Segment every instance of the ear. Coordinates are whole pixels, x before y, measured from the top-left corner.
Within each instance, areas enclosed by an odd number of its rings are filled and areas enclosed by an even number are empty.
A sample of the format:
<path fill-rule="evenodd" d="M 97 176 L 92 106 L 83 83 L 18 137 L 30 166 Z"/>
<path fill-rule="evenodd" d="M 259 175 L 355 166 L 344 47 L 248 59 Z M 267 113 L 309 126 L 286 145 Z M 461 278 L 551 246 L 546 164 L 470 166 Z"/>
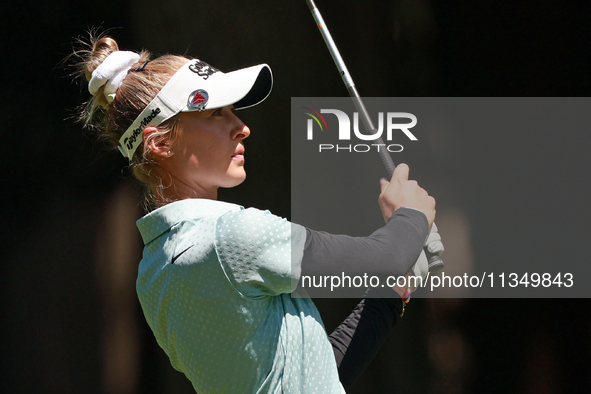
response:
<path fill-rule="evenodd" d="M 171 149 L 170 142 L 168 139 L 162 136 L 158 136 L 154 138 L 150 138 L 153 134 L 161 132 L 155 127 L 151 126 L 145 127 L 142 135 L 145 149 L 149 149 L 153 154 L 160 157 L 164 157 L 169 158 L 168 153 Z"/>

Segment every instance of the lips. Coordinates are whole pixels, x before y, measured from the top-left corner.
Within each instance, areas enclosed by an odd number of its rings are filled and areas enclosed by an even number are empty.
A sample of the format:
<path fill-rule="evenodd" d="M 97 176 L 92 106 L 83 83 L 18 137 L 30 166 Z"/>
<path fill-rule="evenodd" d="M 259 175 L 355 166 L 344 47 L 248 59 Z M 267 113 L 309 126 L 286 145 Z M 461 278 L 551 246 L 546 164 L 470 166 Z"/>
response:
<path fill-rule="evenodd" d="M 236 148 L 234 154 L 232 155 L 232 159 L 233 158 L 241 160 L 244 160 L 244 155 L 245 149 L 243 145 L 242 144 L 238 144 Z"/>

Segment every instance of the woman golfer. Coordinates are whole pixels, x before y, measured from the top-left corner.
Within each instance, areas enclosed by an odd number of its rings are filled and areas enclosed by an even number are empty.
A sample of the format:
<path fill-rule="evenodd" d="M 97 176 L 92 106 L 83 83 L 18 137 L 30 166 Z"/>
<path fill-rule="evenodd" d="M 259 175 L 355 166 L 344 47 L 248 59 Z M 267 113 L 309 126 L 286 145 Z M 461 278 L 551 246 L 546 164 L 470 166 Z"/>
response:
<path fill-rule="evenodd" d="M 266 64 L 224 73 L 201 60 L 169 55 L 151 59 L 150 54 L 119 51 L 116 42 L 107 36 L 91 40 L 91 48 L 84 52 L 80 66 L 93 96 L 84 114 L 87 124 L 92 125 L 128 158 L 135 177 L 145 185 L 150 201 L 155 209 L 137 222 L 145 246 L 138 272 L 137 291 L 145 317 L 159 344 L 169 357 L 173 367 L 186 374 L 198 393 L 340 393 L 365 367 L 402 309 L 401 297 L 389 299 L 364 299 L 336 331 L 328 337 L 316 308 L 310 299 L 291 297 L 302 274 L 359 271 L 360 257 L 366 259 L 372 271 L 396 276 L 406 274 L 417 260 L 435 215 L 435 201 L 413 181 L 408 180 L 408 166 L 399 165 L 390 182 L 382 181 L 379 202 L 387 224 L 368 237 L 357 238 L 319 233 L 291 223 L 268 212 L 217 201 L 218 188 L 236 187 L 245 180 L 245 149 L 242 141 L 252 133 L 234 111 L 256 105 L 269 95 L 272 85 L 272 73 Z M 395 289 L 403 296 L 406 289 Z"/>

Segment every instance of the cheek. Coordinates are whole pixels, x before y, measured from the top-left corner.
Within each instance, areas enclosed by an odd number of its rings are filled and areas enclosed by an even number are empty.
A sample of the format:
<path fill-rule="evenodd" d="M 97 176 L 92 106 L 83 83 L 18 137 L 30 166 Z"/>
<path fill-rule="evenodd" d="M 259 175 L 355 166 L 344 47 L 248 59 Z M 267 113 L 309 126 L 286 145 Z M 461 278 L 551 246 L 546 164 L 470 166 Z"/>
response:
<path fill-rule="evenodd" d="M 194 172 L 197 176 L 216 177 L 224 176 L 228 172 L 233 172 L 235 170 L 231 157 L 220 149 L 213 146 L 209 147 L 200 147 L 200 149 L 195 149 L 188 158 L 187 163 L 190 171 Z"/>
<path fill-rule="evenodd" d="M 216 144 L 208 139 L 201 138 L 199 139 L 195 139 L 180 142 L 183 158 L 185 162 L 193 166 L 210 166 L 210 164 L 215 157 L 216 147 L 215 149 Z"/>

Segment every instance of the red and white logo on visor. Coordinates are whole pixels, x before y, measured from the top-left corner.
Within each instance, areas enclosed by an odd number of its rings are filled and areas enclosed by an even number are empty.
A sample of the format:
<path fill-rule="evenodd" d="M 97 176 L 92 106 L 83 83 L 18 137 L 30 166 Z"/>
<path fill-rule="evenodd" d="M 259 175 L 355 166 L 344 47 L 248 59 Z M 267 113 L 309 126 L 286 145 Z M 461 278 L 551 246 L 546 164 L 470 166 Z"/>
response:
<path fill-rule="evenodd" d="M 204 90 L 200 89 L 192 92 L 189 96 L 188 101 L 188 105 L 192 108 L 202 111 L 206 105 L 208 101 L 209 97 L 208 93 Z"/>

